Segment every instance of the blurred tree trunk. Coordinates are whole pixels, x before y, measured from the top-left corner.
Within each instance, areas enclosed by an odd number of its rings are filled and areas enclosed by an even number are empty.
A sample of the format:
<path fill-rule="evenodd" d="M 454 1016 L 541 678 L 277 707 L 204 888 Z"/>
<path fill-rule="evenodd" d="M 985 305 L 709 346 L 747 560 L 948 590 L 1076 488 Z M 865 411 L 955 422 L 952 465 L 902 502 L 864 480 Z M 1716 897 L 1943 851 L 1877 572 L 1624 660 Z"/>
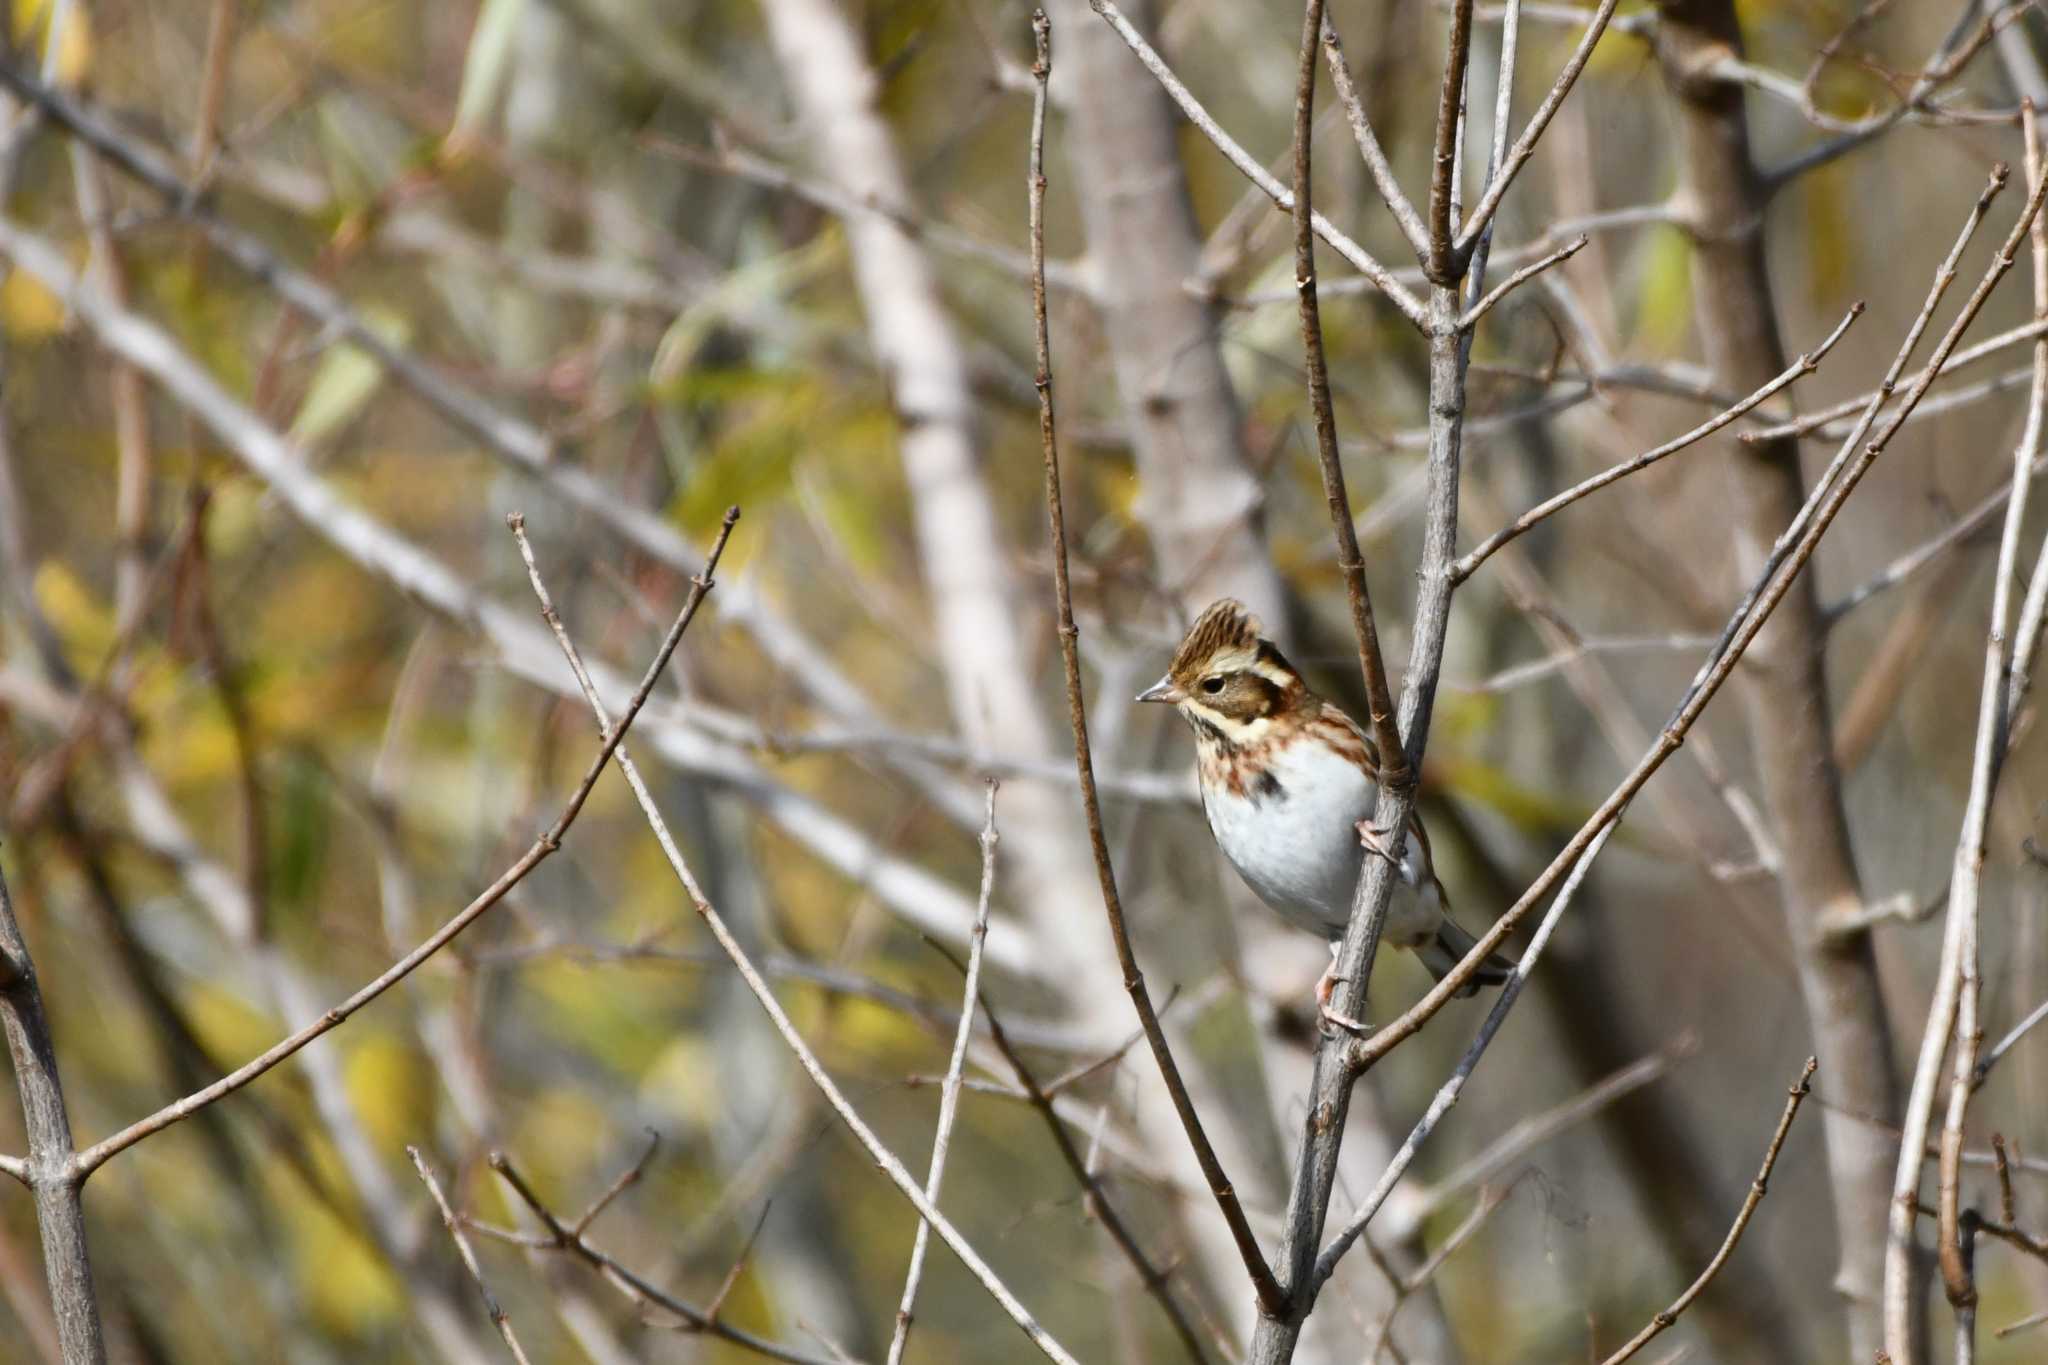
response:
<path fill-rule="evenodd" d="M 1027 611 L 982 471 L 966 360 L 923 247 L 897 221 L 877 213 L 855 213 L 843 221 L 871 343 L 891 392 L 900 426 L 899 450 L 912 504 L 913 531 L 936 626 L 933 648 L 942 666 L 954 724 L 971 747 L 1033 757 L 1062 753 L 1039 708 L 1041 694 L 1024 638 Z M 1001 880 L 1030 918 L 1043 979 L 1063 989 L 1069 1010 L 1093 1036 L 1114 1047 L 1129 1031 L 1133 1016 L 1106 930 L 1093 863 L 1071 790 L 1023 781 L 1005 789 L 996 818 L 1007 862 L 1018 874 Z M 790 93 L 811 133 L 816 169 L 860 201 L 894 205 L 912 202 L 891 131 L 876 109 L 878 81 L 847 18 L 833 0 L 765 0 L 763 14 Z M 1138 1057 L 1128 1069 L 1138 1083 L 1133 1115 L 1148 1151 L 1186 1189 L 1205 1186 L 1152 1060 Z M 1206 1205 L 1191 1209 L 1185 1232 L 1203 1276 L 1244 1325 L 1250 1320 L 1242 1263 L 1220 1215 Z"/>
<path fill-rule="evenodd" d="M 1067 191 L 1078 201 L 1087 238 L 1088 274 L 1107 338 L 1141 485 L 1135 511 L 1149 534 L 1166 590 L 1193 612 L 1220 596 L 1238 596 L 1276 628 L 1285 624 L 1281 583 L 1267 555 L 1261 520 L 1263 493 L 1243 454 L 1236 396 L 1223 360 L 1215 310 L 1186 287 L 1197 275 L 1202 245 L 1175 136 L 1179 121 L 1164 92 L 1147 77 L 1115 32 L 1081 0 L 1058 0 L 1048 7 L 1054 20 L 1053 83 L 1065 115 L 1064 144 L 1073 175 Z M 1120 6 L 1141 31 L 1151 28 L 1150 0 Z"/>
<path fill-rule="evenodd" d="M 1825 668 L 1826 635 L 1810 570 L 1799 578 L 1745 658 L 1740 688 L 1767 809 L 1783 853 L 1780 889 L 1818 1059 L 1831 1187 L 1840 1255 L 1836 1286 L 1847 1302 L 1852 1359 L 1871 1361 L 1880 1344 L 1879 1305 L 1899 1095 L 1879 978 L 1868 936 L 1832 941 L 1819 932 L 1828 918 L 1860 910 L 1863 898 L 1851 849 L 1834 749 Z M 1702 74 L 1716 57 L 1743 51 L 1733 0 L 1681 0 L 1661 11 L 1656 44 L 1658 59 L 1678 105 L 1680 177 L 1675 199 L 1690 209 L 1695 301 L 1706 358 L 1725 387 L 1740 392 L 1757 388 L 1786 364 L 1765 257 L 1764 224 L 1768 194 L 1752 163 L 1742 87 Z M 1733 490 L 1735 546 L 1726 573 L 1731 584 L 1754 581 L 1774 541 L 1803 503 L 1805 491 L 1796 440 L 1737 447 L 1727 466 Z"/>

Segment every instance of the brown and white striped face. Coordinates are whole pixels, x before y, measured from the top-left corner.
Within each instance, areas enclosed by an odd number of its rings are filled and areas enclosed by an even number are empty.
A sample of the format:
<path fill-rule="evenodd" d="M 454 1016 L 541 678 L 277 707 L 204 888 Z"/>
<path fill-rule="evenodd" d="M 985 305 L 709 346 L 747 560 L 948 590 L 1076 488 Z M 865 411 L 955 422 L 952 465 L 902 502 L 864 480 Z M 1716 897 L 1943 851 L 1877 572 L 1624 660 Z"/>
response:
<path fill-rule="evenodd" d="M 1233 748 L 1265 739 L 1275 718 L 1317 704 L 1302 680 L 1275 645 L 1262 637 L 1260 621 L 1234 599 L 1221 599 L 1207 608 L 1188 630 L 1165 676 L 1136 700 L 1174 704 L 1203 741 Z"/>

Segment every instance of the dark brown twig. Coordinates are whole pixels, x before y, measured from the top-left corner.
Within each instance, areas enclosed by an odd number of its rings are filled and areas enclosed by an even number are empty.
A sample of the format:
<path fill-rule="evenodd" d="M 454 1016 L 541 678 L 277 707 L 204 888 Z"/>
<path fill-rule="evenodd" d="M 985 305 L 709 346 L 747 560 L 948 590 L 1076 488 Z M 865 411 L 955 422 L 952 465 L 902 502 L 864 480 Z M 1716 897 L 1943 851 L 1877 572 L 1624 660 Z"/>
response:
<path fill-rule="evenodd" d="M 1312 226 L 1311 126 L 1319 39 L 1323 32 L 1323 0 L 1308 0 L 1295 105 L 1292 208 L 1297 292 L 1308 389 L 1326 504 L 1337 546 L 1338 567 L 1344 579 L 1367 701 L 1371 735 L 1379 750 L 1381 779 L 1398 790 L 1411 784 L 1412 774 L 1395 721 L 1395 707 L 1384 663 L 1365 568 L 1357 539 L 1339 452 L 1320 320 Z M 1465 0 L 1464 11 L 1469 21 L 1470 0 Z"/>
<path fill-rule="evenodd" d="M 725 1324 L 712 1314 L 666 1292 L 587 1241 L 548 1209 L 504 1152 L 490 1153 L 489 1165 L 515 1193 L 546 1231 L 541 1236 L 523 1234 L 466 1219 L 468 1227 L 495 1239 L 539 1250 L 565 1251 L 586 1263 L 635 1304 L 671 1314 L 689 1330 L 698 1331 L 790 1365 L 830 1365 L 830 1358 L 807 1354 Z"/>
<path fill-rule="evenodd" d="M 1432 172 L 1428 201 L 1428 250 L 1424 260 L 1425 275 L 1434 285 L 1449 286 L 1458 283 L 1461 263 L 1453 260 L 1454 198 L 1459 178 L 1458 152 L 1463 121 L 1466 69 L 1469 58 L 1473 0 L 1453 0 L 1444 75 L 1440 87 L 1432 160 Z M 1298 134 L 1297 163 L 1306 157 Z"/>
<path fill-rule="evenodd" d="M 1214 1150 L 1173 1057 L 1129 938 L 1104 830 L 1089 744 L 1078 653 L 1078 630 L 1073 617 L 1050 365 L 1044 265 L 1044 121 L 1051 60 L 1049 19 L 1039 10 L 1033 17 L 1036 52 L 1028 179 L 1028 209 L 1040 430 L 1053 561 L 1057 622 L 1077 771 L 1095 864 L 1109 925 L 1125 983 L 1176 1112 L 1192 1146 L 1203 1175 L 1226 1220 L 1263 1309 L 1279 1312 L 1285 1298 L 1259 1247 L 1239 1199 Z M 1101 11 L 1106 0 L 1090 0 Z"/>
<path fill-rule="evenodd" d="M 1154 1264 L 1116 1208 L 1082 1152 L 1075 1145 L 1053 1101 L 1064 1078 L 1049 1084 L 1040 1082 L 1001 1023 L 993 1007 L 984 996 L 978 1003 L 989 1024 L 991 1040 L 1011 1067 L 1026 1101 L 1040 1114 L 1060 1154 L 1083 1193 L 1089 1213 L 1098 1220 L 1138 1275 L 1147 1292 L 1157 1301 L 1192 1359 L 1198 1364 L 1207 1358 L 1193 1324 L 1171 1293 L 1170 1272 Z M 958 969 L 965 970 L 951 952 L 939 949 Z"/>
<path fill-rule="evenodd" d="M 1623 1346 L 1606 1358 L 1602 1365 L 1620 1365 L 1640 1351 L 1649 1341 L 1669 1328 L 1704 1291 L 1730 1258 L 1767 1190 L 1770 1177 L 1802 1101 L 1810 1091 L 1810 1081 L 1817 1068 L 1817 1060 L 1809 1056 L 1797 1081 L 1790 1087 L 1786 1103 L 1752 1185 L 1719 1251 L 1690 1286 L 1667 1307 L 1659 1312 Z"/>

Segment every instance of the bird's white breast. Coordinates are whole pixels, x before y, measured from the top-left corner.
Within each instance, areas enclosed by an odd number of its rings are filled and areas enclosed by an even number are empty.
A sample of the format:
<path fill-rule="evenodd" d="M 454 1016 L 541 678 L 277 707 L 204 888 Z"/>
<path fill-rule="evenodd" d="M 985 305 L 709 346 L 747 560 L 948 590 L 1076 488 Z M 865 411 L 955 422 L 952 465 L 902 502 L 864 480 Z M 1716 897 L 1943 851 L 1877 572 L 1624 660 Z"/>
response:
<path fill-rule="evenodd" d="M 1218 784 L 1203 784 L 1204 807 L 1214 836 L 1237 871 L 1266 904 L 1299 927 L 1334 939 L 1348 922 L 1365 853 L 1355 826 L 1374 809 L 1374 783 L 1360 766 L 1323 744 L 1296 742 L 1275 746 L 1261 776 L 1247 781 L 1241 796 Z M 1405 946 L 1434 932 L 1439 911 L 1433 895 L 1415 895 L 1421 876 L 1415 842 L 1411 837 L 1404 850 L 1403 885 L 1397 889 L 1385 935 L 1388 941 Z"/>

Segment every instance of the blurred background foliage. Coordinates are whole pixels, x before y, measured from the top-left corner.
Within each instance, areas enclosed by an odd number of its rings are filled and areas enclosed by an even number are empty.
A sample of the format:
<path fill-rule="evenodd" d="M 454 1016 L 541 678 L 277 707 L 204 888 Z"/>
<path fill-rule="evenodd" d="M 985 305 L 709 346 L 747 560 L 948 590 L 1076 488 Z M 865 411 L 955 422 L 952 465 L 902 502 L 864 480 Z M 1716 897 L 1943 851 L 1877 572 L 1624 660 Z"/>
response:
<path fill-rule="evenodd" d="M 820 199 L 834 169 L 793 112 L 787 64 L 744 0 L 14 0 L 15 59 L 114 110 L 127 133 L 177 156 L 226 217 L 340 293 L 378 335 L 548 432 L 565 459 L 704 545 L 732 502 L 744 512 L 722 576 L 771 605 L 870 699 L 882 746 L 955 732 L 929 582 L 951 567 L 922 561 L 898 458 L 905 419 L 879 371 L 839 217 Z M 593 747 L 583 710 L 512 677 L 473 634 L 425 610 L 305 526 L 202 427 L 152 391 L 145 399 L 149 568 L 130 622 L 121 605 L 115 366 L 59 300 L 19 271 L 1 281 L 2 400 L 22 553 L 0 626 L 0 790 L 11 793 L 4 859 L 36 955 L 77 1131 L 91 1141 L 262 1050 L 288 1027 L 279 982 L 316 1009 L 341 998 L 465 902 L 550 820 Z M 762 1030 L 662 863 L 622 784 L 607 776 L 563 853 L 431 965 L 306 1056 L 111 1164 L 88 1187 L 93 1251 L 117 1352 L 124 1360 L 396 1361 L 490 1356 L 494 1342 L 403 1148 L 423 1147 L 480 1220 L 521 1227 L 524 1214 L 482 1163 L 501 1149 L 565 1216 L 580 1208 L 661 1135 L 644 1173 L 595 1226 L 627 1266 L 701 1305 L 737 1263 L 724 1318 L 807 1352 L 885 1343 L 914 1228 Z M 1423 1164 L 1426 1180 L 1635 1055 L 1671 1054 L 1654 1087 L 1705 1155 L 1706 1186 L 1659 1187 L 1624 1153 L 1640 1096 L 1526 1155 L 1505 1206 L 1430 1290 L 1471 1361 L 1579 1355 L 1613 1345 L 1691 1276 L 1659 1204 L 1723 1227 L 1808 1047 L 1783 927 L 1700 768 L 1674 766 L 1595 876 L 1539 1004 L 1520 1015 Z M 958 975 L 862 881 L 762 815 L 764 789 L 812 798 L 854 826 L 873 849 L 972 895 L 973 834 L 834 726 L 717 594 L 657 695 L 740 747 L 761 775 L 665 769 L 657 788 L 710 889 L 754 944 L 805 1034 L 912 1168 L 921 1168 Z M 1459 596 L 1427 780 L 1442 872 L 1474 928 L 1511 897 L 1622 771 L 1566 667 L 1502 674 L 1557 650 L 1539 623 L 1568 621 L 1623 713 L 1654 727 L 1728 602 L 1725 439 L 1573 509 L 1518 551 L 1520 588 L 1489 569 Z M 1171 800 L 1111 800 L 1112 834 L 1154 988 L 1174 997 L 1224 1114 L 1264 1130 L 1240 1148 L 1254 1205 L 1274 1210 L 1298 1111 L 1303 1002 L 1321 949 L 1273 933 L 1219 862 L 1189 799 L 1189 747 L 1170 717 L 1132 713 L 1191 606 L 1161 583 L 1101 310 L 1078 290 L 1056 291 L 1054 351 L 1099 762 L 1174 783 Z M 636 674 L 687 589 L 685 578 L 506 467 L 362 352 L 282 307 L 265 283 L 236 272 L 175 212 L 102 172 L 106 236 L 129 301 L 274 428 L 289 432 L 308 470 L 491 594 L 527 610 L 525 576 L 502 525 L 522 509 L 572 630 L 588 651 Z M 1024 242 L 1026 5 L 847 0 L 967 360 L 985 481 L 1046 721 L 1057 722 L 1027 290 L 1013 267 Z M 1666 224 L 1599 232 L 1562 274 L 1585 316 L 1529 286 L 1481 328 L 1463 514 L 1474 541 L 1517 509 L 1701 420 L 1711 407 L 1674 391 L 1700 375 L 1689 246 Z M 1798 180 L 1769 215 L 1769 257 L 1789 351 L 1811 346 L 1857 298 L 1871 311 L 1800 395 L 1804 407 L 1863 391 L 1881 370 L 1991 160 L 2015 155 L 2004 128 L 1906 126 Z M 1206 282 L 1295 652 L 1331 693 L 1357 703 L 1353 658 L 1308 434 L 1286 222 L 1188 128 L 1179 168 L 1221 270 Z M 1925 900 L 1946 883 L 1981 660 L 1988 541 L 1978 538 L 1841 622 L 1829 663 L 1845 708 L 1903 620 L 1925 636 L 1849 781 L 1866 888 Z M 944 1204 L 1020 1292 L 1087 1359 L 1162 1360 L 1174 1348 L 1105 1244 L 1034 1115 L 1011 1098 L 970 1093 Z M 1324 303 L 1347 466 L 1391 654 L 1402 659 L 1418 547 L 1424 352 L 1397 315 L 1353 292 Z M 1615 32 L 1503 213 L 1503 242 L 1526 242 L 1556 218 L 1644 204 L 1674 183 L 1669 96 L 1641 37 Z M 2016 388 L 1912 427 L 1852 503 L 1816 567 L 1825 601 L 1937 532 L 2003 481 L 2022 401 Z M 1156 16 L 1162 48 L 1256 156 L 1286 147 L 1298 6 L 1169 0 Z M 484 1266 L 537 1359 L 753 1358 L 660 1325 L 583 1266 L 486 1242 Z M 2039 828 L 2043 759 L 2023 742 L 1995 813 L 1986 956 L 1994 1028 L 2042 995 L 2043 874 L 2021 853 Z M 1334 6 L 1395 166 L 1418 193 L 1428 156 L 1443 14 L 1420 0 Z M 1836 1350 L 1819 1124 L 1798 1129 L 1742 1255 L 1810 1316 L 1777 1360 Z M 1181 1263 L 1186 1228 L 1214 1211 L 1158 1177 L 1121 1111 L 1143 1053 L 1076 1085 L 1102 1163 L 1160 1261 Z M 1814 87 L 1816 104 L 1850 118 L 1882 106 L 1952 21 L 1952 6 L 1898 5 Z M 12 167 L 7 214 L 60 242 L 78 266 L 107 264 L 91 244 L 63 136 L 30 130 Z M 1030 1358 L 943 1252 L 923 1294 L 911 1358 Z M 0 1191 L 0 1336 L 9 1360 L 48 1352 L 30 1201 Z M 1755 66 L 1800 79 L 1852 8 L 1841 0 L 1754 0 L 1738 6 Z M 993 971 L 988 996 L 1054 1076 L 1117 1045 L 1058 1014 L 1058 993 L 1024 973 Z M 1386 260 L 1401 242 L 1352 154 L 1340 116 L 1318 122 L 1318 203 Z M 1375 1074 L 1397 1135 L 1436 1085 L 1478 1016 L 1462 1006 Z M 252 937 L 207 905 L 192 862 L 138 829 L 137 781 L 155 784 L 193 855 L 243 889 L 262 925 Z M 1917 1037 L 1936 931 L 1884 930 L 1881 950 L 1900 1036 Z M 2038 1044 L 1982 1103 L 2024 1152 L 2048 1145 Z M 1070 157 L 1052 148 L 1048 252 L 1083 272 L 1107 259 L 1075 207 Z M 2043 1305 L 2041 1266 L 1986 1256 L 1985 1321 L 1997 1326 Z M 1782 101 L 1751 94 L 1758 159 L 1778 162 L 1823 136 Z M 1517 109 L 1531 108 L 1577 37 L 1572 27 L 1530 22 Z M 1362 1256 L 1326 1311 L 1357 1346 L 1379 1273 Z M 1738 790 L 1754 785 L 1733 708 L 1704 729 Z M 1183 1293 L 1230 1327 L 1243 1285 L 1179 1276 Z M 1981 58 L 1956 83 L 1970 99 L 2010 103 L 1998 63 Z M 1044 888 L 1004 875 L 999 915 L 1029 926 Z M 1977 335 L 2022 321 L 2026 289 L 2003 289 Z M 105 698 L 91 725 L 46 702 L 80 686 Z M 2040 1337 L 1985 1340 L 1984 1360 L 2038 1359 Z M 1413 1230 L 1435 1247 L 1470 1210 L 1452 1202 Z M 225 81 L 212 136 L 193 144 L 209 73 Z M 1696 1359 L 1753 1358 L 1687 1321 Z M 1421 978 L 1404 960 L 1375 988 L 1406 1000 Z M 17 1110 L 0 1104 L 0 1149 L 22 1151 Z M 1625 970 L 1573 973 L 1590 941 Z M 1604 339 L 1614 374 L 1579 383 Z"/>

